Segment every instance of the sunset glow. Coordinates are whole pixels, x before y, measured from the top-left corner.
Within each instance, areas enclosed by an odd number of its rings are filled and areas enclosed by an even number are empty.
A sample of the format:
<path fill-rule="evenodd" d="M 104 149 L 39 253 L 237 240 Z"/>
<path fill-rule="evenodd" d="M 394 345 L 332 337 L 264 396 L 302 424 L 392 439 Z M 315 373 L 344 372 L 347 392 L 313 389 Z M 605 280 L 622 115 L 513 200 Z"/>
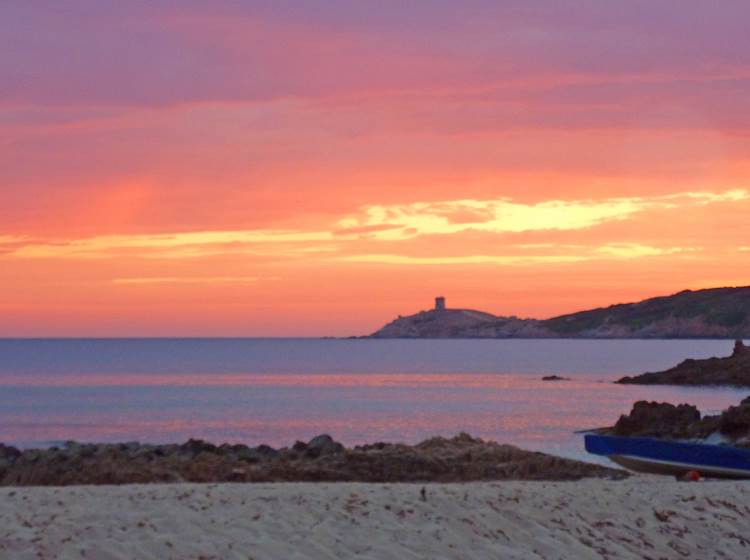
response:
<path fill-rule="evenodd" d="M 695 288 L 750 284 L 750 46 L 745 3 L 598 2 L 379 2 L 377 11 L 355 2 L 95 2 L 80 0 L 58 3 L 10 1 L 0 6 L 0 336 L 294 336 L 366 334 L 397 316 L 430 307 L 434 295 L 446 295 L 450 306 L 482 309 L 496 314 L 540 317 Z"/>

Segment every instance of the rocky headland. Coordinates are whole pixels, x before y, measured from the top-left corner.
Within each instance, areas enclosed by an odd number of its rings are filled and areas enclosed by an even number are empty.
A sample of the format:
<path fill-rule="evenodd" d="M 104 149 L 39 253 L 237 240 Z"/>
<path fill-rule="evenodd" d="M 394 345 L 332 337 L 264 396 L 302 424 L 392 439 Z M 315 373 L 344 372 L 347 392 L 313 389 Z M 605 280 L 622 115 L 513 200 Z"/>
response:
<path fill-rule="evenodd" d="M 434 309 L 420 312 L 413 315 L 398 318 L 372 334 L 370 338 L 543 338 L 553 335 L 539 325 L 539 321 L 514 317 L 501 317 L 480 311 L 468 309 Z"/>
<path fill-rule="evenodd" d="M 415 445 L 380 443 L 347 448 L 326 435 L 317 436 L 308 442 L 297 442 L 291 448 L 275 449 L 266 445 L 255 447 L 225 444 L 219 446 L 200 440 L 190 440 L 184 444 L 158 445 L 135 443 L 109 444 L 82 444 L 71 442 L 61 448 L 20 450 L 0 443 L 0 486 L 81 485 L 175 482 L 317 482 L 321 481 L 378 482 L 456 482 L 502 480 L 576 480 L 588 477 L 624 478 L 625 472 L 596 465 L 525 450 L 461 434 L 452 438 L 435 437 Z"/>
<path fill-rule="evenodd" d="M 703 359 L 687 359 L 671 369 L 658 372 L 649 372 L 633 377 L 627 376 L 620 379 L 616 383 L 625 384 L 698 385 L 717 385 L 750 386 L 750 349 L 740 340 L 736 340 L 732 355 L 728 357 Z"/>
<path fill-rule="evenodd" d="M 598 430 L 610 435 L 672 439 L 706 440 L 730 444 L 742 447 L 750 447 L 750 397 L 744 399 L 736 406 L 731 406 L 720 414 L 702 416 L 699 410 L 694 406 L 686 404 L 675 405 L 668 403 L 637 401 L 628 415 L 621 415 L 614 427 Z"/>
<path fill-rule="evenodd" d="M 444 300 L 433 309 L 406 316 L 401 316 L 368 336 L 374 338 L 650 338 L 750 338 L 750 287 L 727 287 L 693 291 L 687 290 L 668 296 L 652 298 L 635 303 L 620 304 L 563 315 L 547 319 L 520 318 L 513 316 L 499 316 L 477 310 L 444 308 Z"/>

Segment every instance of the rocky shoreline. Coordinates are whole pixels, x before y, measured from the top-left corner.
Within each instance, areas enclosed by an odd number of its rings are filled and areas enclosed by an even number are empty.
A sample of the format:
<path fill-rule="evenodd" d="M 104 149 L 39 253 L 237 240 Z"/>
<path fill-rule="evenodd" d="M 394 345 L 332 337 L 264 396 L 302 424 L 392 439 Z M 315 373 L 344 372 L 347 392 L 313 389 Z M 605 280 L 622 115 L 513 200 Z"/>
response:
<path fill-rule="evenodd" d="M 317 436 L 308 442 L 297 442 L 290 448 L 275 449 L 264 444 L 256 447 L 225 444 L 219 446 L 200 440 L 190 440 L 183 444 L 156 445 L 136 443 L 104 444 L 83 444 L 71 442 L 60 448 L 20 450 L 0 443 L 0 486 L 73 485 L 197 482 L 302 482 L 336 481 L 361 482 L 457 482 L 503 480 L 576 480 L 588 477 L 620 479 L 628 476 L 624 471 L 525 450 L 461 434 L 452 438 L 435 437 L 415 445 L 380 443 L 347 448 L 326 435 Z"/>
<path fill-rule="evenodd" d="M 712 358 L 700 360 L 692 359 L 685 360 L 673 368 L 658 372 L 649 372 L 633 377 L 627 376 L 620 379 L 615 383 L 624 384 L 641 384 L 652 385 L 657 384 L 680 385 L 717 385 L 750 386 L 750 348 L 744 345 L 743 340 L 736 340 L 732 356 L 721 358 Z"/>

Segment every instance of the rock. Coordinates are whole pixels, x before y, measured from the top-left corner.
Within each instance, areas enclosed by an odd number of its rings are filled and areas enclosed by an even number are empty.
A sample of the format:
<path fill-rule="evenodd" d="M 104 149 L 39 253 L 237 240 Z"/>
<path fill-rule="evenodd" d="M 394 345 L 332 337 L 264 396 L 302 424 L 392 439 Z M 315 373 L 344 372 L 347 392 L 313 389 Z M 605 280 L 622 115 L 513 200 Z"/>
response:
<path fill-rule="evenodd" d="M 437 449 L 446 449 L 471 447 L 484 444 L 484 441 L 480 438 L 475 438 L 465 432 L 461 432 L 452 438 L 446 438 L 438 436 L 423 441 L 415 446 L 419 449 L 428 449 L 432 450 Z"/>
<path fill-rule="evenodd" d="M 242 468 L 233 468 L 230 473 L 230 479 L 236 481 L 245 480 L 247 473 L 246 469 Z"/>
<path fill-rule="evenodd" d="M 279 452 L 275 449 L 265 444 L 262 444 L 253 449 L 260 455 L 265 458 L 269 458 L 277 456 Z"/>
<path fill-rule="evenodd" d="M 235 453 L 235 445 L 227 443 L 222 444 L 218 446 L 218 451 L 222 454 L 230 455 L 234 455 Z"/>
<path fill-rule="evenodd" d="M 703 439 L 716 434 L 721 434 L 722 438 L 732 444 L 739 446 L 748 446 L 750 442 L 750 399 L 746 398 L 737 406 L 731 406 L 720 414 L 702 417 L 696 407 L 685 404 L 676 406 L 671 404 L 641 401 L 635 403 L 630 414 L 621 416 L 613 428 L 602 432 L 622 436 L 630 436 L 653 437 L 669 439 Z"/>
<path fill-rule="evenodd" d="M 743 436 L 750 435 L 750 403 L 748 399 L 744 399 L 739 406 L 733 406 L 728 408 L 719 418 L 719 432 L 730 437 L 738 438 Z"/>
<path fill-rule="evenodd" d="M 14 447 L 0 444 L 0 479 L 4 476 L 7 470 L 21 455 L 21 451 Z"/>
<path fill-rule="evenodd" d="M 17 448 L 0 443 L 0 461 L 5 462 L 9 464 L 14 462 L 16 459 L 22 455 L 21 451 Z"/>
<path fill-rule="evenodd" d="M 43 458 L 45 453 L 44 450 L 32 449 L 24 452 L 21 457 L 24 462 L 33 463 L 38 461 Z"/>
<path fill-rule="evenodd" d="M 93 444 L 87 444 L 79 446 L 77 452 L 80 457 L 90 457 L 96 454 L 98 450 L 97 446 Z"/>
<path fill-rule="evenodd" d="M 151 449 L 154 455 L 159 457 L 164 456 L 171 456 L 180 454 L 181 445 L 175 444 L 166 444 L 168 445 L 150 446 L 145 446 Z"/>
<path fill-rule="evenodd" d="M 129 455 L 132 459 L 150 461 L 156 458 L 156 454 L 154 450 L 147 446 L 142 446 L 137 449 L 133 450 Z"/>
<path fill-rule="evenodd" d="M 724 358 L 711 358 L 702 360 L 688 359 L 670 369 L 659 372 L 650 372 L 634 377 L 623 377 L 616 382 L 623 384 L 658 384 L 681 385 L 717 385 L 750 386 L 750 351 L 741 340 L 736 340 L 732 355 Z"/>
<path fill-rule="evenodd" d="M 249 463 L 257 463 L 261 461 L 268 460 L 277 456 L 278 452 L 269 446 L 265 445 L 261 445 L 255 448 L 250 448 L 243 445 L 241 446 L 234 446 L 234 456 L 239 460 Z"/>
<path fill-rule="evenodd" d="M 201 453 L 212 453 L 214 454 L 219 453 L 219 448 L 213 444 L 197 439 L 193 439 L 191 438 L 185 443 L 179 446 L 179 451 L 190 456 L 195 456 Z"/>
<path fill-rule="evenodd" d="M 563 377 L 555 375 L 549 375 L 551 376 L 546 376 L 542 377 L 542 381 L 568 381 L 571 379 L 569 378 Z"/>
<path fill-rule="evenodd" d="M 690 426 L 697 422 L 701 419 L 700 413 L 695 406 L 684 404 L 676 406 L 672 404 L 642 401 L 638 401 L 634 405 L 629 415 L 622 415 L 614 426 L 613 433 L 620 436 L 648 436 L 671 437 L 686 437 L 690 430 Z"/>
<path fill-rule="evenodd" d="M 328 455 L 336 453 L 340 453 L 344 451 L 344 445 L 334 441 L 332 437 L 326 434 L 313 437 L 308 443 L 305 452 L 306 456 L 313 458 L 323 455 Z"/>
<path fill-rule="evenodd" d="M 134 441 L 136 442 L 126 442 L 117 444 L 117 448 L 121 451 L 126 453 L 131 454 L 138 450 L 141 446 L 140 442 Z"/>
<path fill-rule="evenodd" d="M 0 485 L 45 485 L 252 481 L 264 482 L 319 481 L 405 482 L 459 482 L 477 480 L 525 479 L 542 480 L 574 480 L 586 477 L 623 478 L 627 473 L 600 466 L 527 451 L 512 446 L 483 441 L 465 433 L 452 438 L 435 437 L 413 446 L 402 444 L 384 443 L 347 449 L 327 435 L 317 436 L 308 443 L 295 444 L 296 450 L 284 449 L 277 451 L 267 445 L 250 448 L 240 445 L 217 446 L 200 440 L 191 440 L 181 445 L 139 445 L 137 449 L 118 444 L 89 446 L 77 444 L 63 450 L 36 449 L 20 452 L 2 445 L 0 452 L 15 459 L 0 469 Z M 258 460 L 246 461 L 241 457 L 252 457 Z M 94 453 L 87 451 L 92 446 Z"/>

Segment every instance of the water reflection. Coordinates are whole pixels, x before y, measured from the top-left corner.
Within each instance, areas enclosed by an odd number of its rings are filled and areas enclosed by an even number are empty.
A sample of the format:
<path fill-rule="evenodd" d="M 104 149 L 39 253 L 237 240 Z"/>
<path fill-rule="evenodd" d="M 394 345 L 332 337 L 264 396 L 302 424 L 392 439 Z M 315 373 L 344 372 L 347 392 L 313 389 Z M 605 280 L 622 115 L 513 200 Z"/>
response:
<path fill-rule="evenodd" d="M 0 378 L 0 441 L 25 444 L 49 443 L 56 440 L 173 442 L 198 437 L 218 442 L 225 441 L 285 445 L 326 432 L 349 445 L 380 440 L 415 442 L 435 434 L 450 435 L 464 431 L 480 437 L 570 456 L 582 456 L 580 439 L 574 430 L 612 424 L 621 413 L 626 413 L 634 401 L 642 399 L 693 403 L 704 411 L 717 411 L 739 401 L 748 392 L 730 388 L 709 389 L 612 385 L 613 375 L 578 375 L 566 382 L 544 382 L 535 374 L 360 374 L 272 375 L 268 374 L 204 375 L 113 375 L 38 376 L 23 385 L 15 375 Z"/>

